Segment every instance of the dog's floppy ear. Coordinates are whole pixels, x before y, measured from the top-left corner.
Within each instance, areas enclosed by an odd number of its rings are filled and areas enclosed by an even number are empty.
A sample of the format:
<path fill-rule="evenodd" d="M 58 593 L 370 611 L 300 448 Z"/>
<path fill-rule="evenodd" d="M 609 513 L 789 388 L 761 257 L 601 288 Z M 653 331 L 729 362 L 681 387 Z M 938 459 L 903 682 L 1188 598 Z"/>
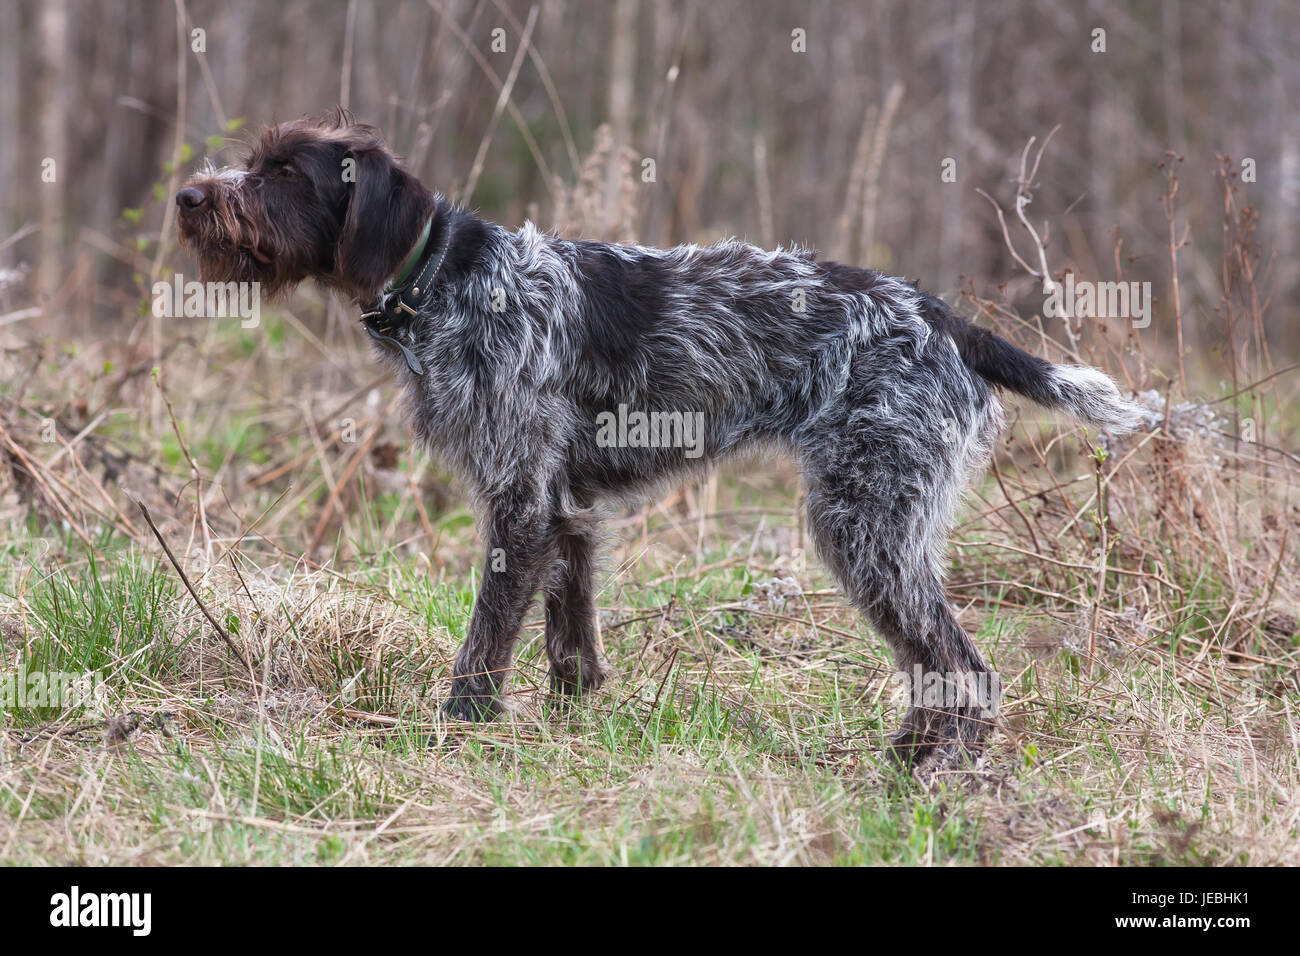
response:
<path fill-rule="evenodd" d="M 405 170 L 379 141 L 354 144 L 347 151 L 343 165 L 344 182 L 350 184 L 351 195 L 336 251 L 336 273 L 341 287 L 363 301 L 373 298 L 397 269 L 416 241 L 433 207 L 432 197 L 417 179 Z"/>

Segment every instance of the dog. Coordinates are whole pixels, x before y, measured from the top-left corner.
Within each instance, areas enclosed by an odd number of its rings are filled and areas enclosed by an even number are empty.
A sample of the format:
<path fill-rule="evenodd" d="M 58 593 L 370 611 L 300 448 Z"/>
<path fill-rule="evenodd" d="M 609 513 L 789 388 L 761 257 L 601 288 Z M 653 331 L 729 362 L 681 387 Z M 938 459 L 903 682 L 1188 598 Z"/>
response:
<path fill-rule="evenodd" d="M 388 149 L 377 130 L 340 111 L 265 128 L 240 167 L 199 172 L 176 193 L 180 241 L 197 258 L 204 281 L 258 282 L 272 296 L 312 277 L 358 304 L 362 326 L 404 387 L 414 432 L 465 484 L 475 502 L 487 550 L 481 589 L 455 663 L 445 713 L 467 721 L 494 717 L 526 610 L 541 591 L 552 689 L 561 694 L 590 693 L 608 676 L 595 601 L 596 533 L 603 505 L 635 501 L 734 452 L 759 445 L 781 447 L 800 462 L 807 489 L 807 519 L 819 552 L 852 602 L 890 646 L 900 672 L 935 675 L 958 690 L 937 705 L 921 700 L 916 685 L 901 728 L 888 739 L 886 751 L 909 766 L 931 755 L 977 753 L 997 706 L 969 688 L 996 676 L 953 614 L 944 592 L 944 546 L 963 485 L 986 464 L 1003 423 L 999 387 L 1118 434 L 1137 428 L 1142 416 L 1105 374 L 1093 368 L 1051 364 L 974 325 L 910 283 L 868 270 L 819 260 L 805 249 L 766 251 L 738 241 L 662 249 L 557 238 L 527 224 L 515 232 L 486 221 L 426 187 Z M 681 441 L 678 420 L 699 424 L 695 442 Z M 640 412 L 639 428 L 611 428 L 611 414 L 628 421 Z"/>

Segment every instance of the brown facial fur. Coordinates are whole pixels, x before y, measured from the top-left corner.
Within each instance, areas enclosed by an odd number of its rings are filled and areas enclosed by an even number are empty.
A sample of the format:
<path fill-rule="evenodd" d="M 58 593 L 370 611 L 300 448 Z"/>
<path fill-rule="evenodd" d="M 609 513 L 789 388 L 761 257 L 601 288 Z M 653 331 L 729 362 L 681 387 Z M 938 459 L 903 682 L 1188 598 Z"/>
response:
<path fill-rule="evenodd" d="M 300 120 L 263 128 L 240 165 L 222 171 L 209 169 L 192 176 L 178 195 L 180 242 L 197 258 L 204 281 L 259 282 L 266 295 L 286 294 L 307 277 L 315 278 L 363 303 L 375 296 L 411 248 L 434 207 L 434 196 L 397 161 L 373 127 L 353 122 L 347 112 L 338 109 L 325 117 Z"/>

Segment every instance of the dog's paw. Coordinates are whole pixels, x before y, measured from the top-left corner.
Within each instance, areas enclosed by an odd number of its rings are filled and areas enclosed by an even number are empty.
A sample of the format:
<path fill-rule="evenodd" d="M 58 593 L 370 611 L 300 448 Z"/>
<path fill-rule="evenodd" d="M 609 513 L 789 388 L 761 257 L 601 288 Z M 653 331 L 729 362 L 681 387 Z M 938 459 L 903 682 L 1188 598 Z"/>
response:
<path fill-rule="evenodd" d="M 914 771 L 937 764 L 952 768 L 973 764 L 983 748 L 984 739 L 992 728 L 992 721 L 983 712 L 975 713 L 969 710 L 937 710 L 912 707 L 905 716 L 902 727 L 889 737 L 885 751 L 893 763 L 901 769 Z"/>
<path fill-rule="evenodd" d="M 457 678 L 453 680 L 450 695 L 443 705 L 442 710 L 445 715 L 457 720 L 475 722 L 489 721 L 496 717 L 503 709 L 503 704 L 495 688 L 485 681 L 477 681 L 466 678 Z"/>
<path fill-rule="evenodd" d="M 549 675 L 552 694 L 568 697 L 581 697 L 597 691 L 609 676 L 611 671 L 603 661 L 597 660 L 578 667 L 561 669 L 553 665 Z"/>
<path fill-rule="evenodd" d="M 915 773 L 918 779 L 926 783 L 935 783 L 943 779 L 976 771 L 983 753 L 982 742 L 974 743 L 955 740 L 949 740 L 935 746 L 922 764 L 915 768 Z"/>
<path fill-rule="evenodd" d="M 901 770 L 911 770 L 920 765 L 930 754 L 938 742 L 929 738 L 921 731 L 905 725 L 887 738 L 885 753 L 893 765 Z"/>

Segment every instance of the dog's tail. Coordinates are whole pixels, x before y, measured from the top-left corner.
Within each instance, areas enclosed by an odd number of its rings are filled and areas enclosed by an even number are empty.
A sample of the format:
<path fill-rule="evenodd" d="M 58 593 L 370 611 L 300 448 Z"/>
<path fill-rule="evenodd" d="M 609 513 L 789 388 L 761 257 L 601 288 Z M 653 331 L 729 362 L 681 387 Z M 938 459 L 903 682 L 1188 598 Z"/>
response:
<path fill-rule="evenodd" d="M 959 353 L 967 366 L 991 383 L 1022 395 L 1045 407 L 1063 409 L 1078 418 L 1117 434 L 1128 433 L 1138 428 L 1144 421 L 1144 411 L 1137 405 L 1124 399 L 1112 379 L 1097 368 L 1075 365 L 1057 365 L 1022 350 L 984 328 L 968 324 L 957 341 Z"/>
<path fill-rule="evenodd" d="M 991 383 L 1022 395 L 1045 407 L 1065 410 L 1080 419 L 1118 435 L 1134 431 L 1144 423 L 1146 415 L 1141 407 L 1123 398 L 1113 380 L 1097 368 L 1074 365 L 1057 365 L 1024 351 L 988 330 L 970 323 L 940 300 L 928 295 L 926 304 L 932 324 L 952 335 L 964 364 Z"/>

